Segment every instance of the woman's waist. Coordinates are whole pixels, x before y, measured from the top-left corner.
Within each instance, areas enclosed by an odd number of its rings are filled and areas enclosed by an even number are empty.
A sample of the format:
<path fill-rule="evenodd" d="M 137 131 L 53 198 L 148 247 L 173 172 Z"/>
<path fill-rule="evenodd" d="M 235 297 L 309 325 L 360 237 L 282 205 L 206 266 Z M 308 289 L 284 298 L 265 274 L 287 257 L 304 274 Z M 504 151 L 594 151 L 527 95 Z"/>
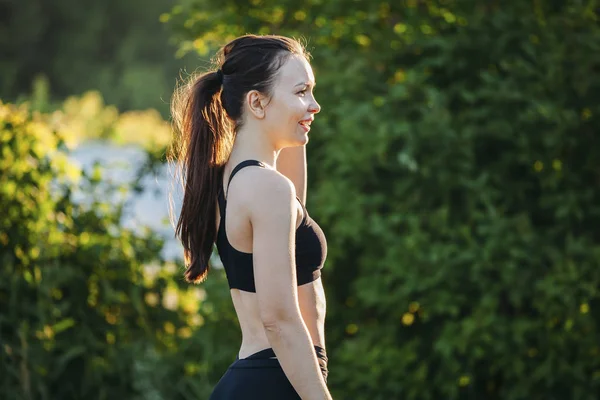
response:
<path fill-rule="evenodd" d="M 251 320 L 245 318 L 239 319 L 242 336 L 242 340 L 238 356 L 240 359 L 245 358 L 259 351 L 272 347 L 269 341 L 263 323 L 255 319 Z M 324 328 L 324 321 L 320 319 L 313 319 L 303 315 L 303 320 L 310 336 L 310 339 L 314 346 L 321 348 L 325 348 Z"/>
<path fill-rule="evenodd" d="M 236 358 L 236 360 L 230 367 L 230 369 L 246 369 L 269 368 L 273 368 L 280 369 L 281 367 L 277 358 L 275 351 L 270 347 L 258 351 L 244 358 Z M 314 345 L 315 353 L 319 367 L 326 382 L 327 381 L 328 373 L 328 357 L 325 348 L 318 345 Z"/>
<path fill-rule="evenodd" d="M 268 350 L 273 351 L 265 333 L 264 336 L 254 336 L 250 337 L 243 335 L 242 342 L 240 349 L 237 355 L 237 359 L 247 359 L 263 351 Z M 311 335 L 311 340 L 317 354 L 325 354 L 325 349 L 324 340 L 315 340 Z M 264 357 L 256 358 L 257 359 L 264 359 Z M 266 358 L 275 357 L 273 355 Z"/>

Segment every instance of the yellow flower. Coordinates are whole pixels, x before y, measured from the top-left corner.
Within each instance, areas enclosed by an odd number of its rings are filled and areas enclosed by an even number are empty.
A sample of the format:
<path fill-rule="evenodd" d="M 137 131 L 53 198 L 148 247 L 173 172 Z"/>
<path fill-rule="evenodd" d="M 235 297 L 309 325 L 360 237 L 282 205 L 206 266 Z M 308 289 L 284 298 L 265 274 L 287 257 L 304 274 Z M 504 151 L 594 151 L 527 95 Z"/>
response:
<path fill-rule="evenodd" d="M 580 305 L 580 312 L 583 314 L 587 314 L 589 311 L 589 305 L 586 303 L 584 303 Z"/>
<path fill-rule="evenodd" d="M 417 302 L 411 302 L 409 305 L 409 312 L 414 313 L 415 313 L 419 310 L 420 306 L 421 305 Z"/>
<path fill-rule="evenodd" d="M 358 329 L 358 327 L 357 325 L 352 323 L 353 324 L 348 324 L 346 328 L 346 333 L 350 334 L 348 335 L 353 335 L 357 333 Z"/>
<path fill-rule="evenodd" d="M 402 317 L 402 322 L 405 326 L 409 326 L 413 324 L 415 316 L 411 313 L 404 313 Z"/>

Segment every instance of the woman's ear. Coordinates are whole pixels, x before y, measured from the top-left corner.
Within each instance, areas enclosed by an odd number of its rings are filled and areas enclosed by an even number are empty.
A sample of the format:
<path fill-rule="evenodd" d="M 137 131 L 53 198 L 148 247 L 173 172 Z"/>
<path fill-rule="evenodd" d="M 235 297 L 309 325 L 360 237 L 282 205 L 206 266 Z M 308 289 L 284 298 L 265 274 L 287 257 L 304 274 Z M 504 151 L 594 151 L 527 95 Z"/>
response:
<path fill-rule="evenodd" d="M 250 90 L 246 96 L 246 100 L 249 110 L 256 118 L 261 119 L 265 118 L 265 109 L 268 102 L 265 96 L 256 90 Z"/>

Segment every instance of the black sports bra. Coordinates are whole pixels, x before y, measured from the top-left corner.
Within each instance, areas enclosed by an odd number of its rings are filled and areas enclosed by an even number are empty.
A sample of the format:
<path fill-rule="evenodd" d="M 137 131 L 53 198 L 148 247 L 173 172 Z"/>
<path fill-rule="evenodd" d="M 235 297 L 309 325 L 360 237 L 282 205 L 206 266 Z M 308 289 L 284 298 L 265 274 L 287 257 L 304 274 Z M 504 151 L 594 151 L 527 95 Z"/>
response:
<path fill-rule="evenodd" d="M 324 233 L 316 222 L 312 220 L 302 202 L 298 199 L 303 209 L 304 217 L 296 232 L 296 248 L 295 255 L 298 286 L 317 280 L 321 275 L 321 270 L 326 257 L 327 245 Z M 256 292 L 254 277 L 252 253 L 241 252 L 232 247 L 228 240 L 225 229 L 226 209 L 226 202 L 222 186 L 218 196 L 220 215 L 220 221 L 216 242 L 219 255 L 224 266 L 229 285 L 229 287 L 249 292 Z M 227 187 L 236 173 L 243 168 L 249 166 L 259 166 L 266 169 L 266 164 L 256 160 L 246 160 L 237 165 L 231 173 Z"/>

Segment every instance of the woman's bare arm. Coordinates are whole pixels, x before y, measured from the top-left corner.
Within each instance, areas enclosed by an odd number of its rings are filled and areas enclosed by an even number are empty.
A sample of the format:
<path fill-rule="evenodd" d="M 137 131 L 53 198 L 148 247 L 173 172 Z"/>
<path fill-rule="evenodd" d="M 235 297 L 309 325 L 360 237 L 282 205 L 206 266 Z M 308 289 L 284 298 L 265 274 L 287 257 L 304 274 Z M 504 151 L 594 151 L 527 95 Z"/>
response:
<path fill-rule="evenodd" d="M 303 204 L 306 204 L 307 190 L 307 173 L 306 150 L 306 146 L 298 146 L 296 147 L 283 148 L 280 152 L 277 159 L 276 168 L 280 173 L 284 175 L 293 182 L 295 188 L 296 194 L 301 200 Z"/>
<path fill-rule="evenodd" d="M 309 400 L 327 400 L 331 397 L 319 367 L 314 347 L 307 329 L 301 315 L 298 299 L 295 258 L 296 196 L 293 184 L 287 179 L 276 171 L 262 170 L 259 177 L 253 181 L 251 200 L 248 205 L 253 231 L 253 260 L 256 291 L 261 318 L 268 339 L 286 375 L 301 398 Z"/>

